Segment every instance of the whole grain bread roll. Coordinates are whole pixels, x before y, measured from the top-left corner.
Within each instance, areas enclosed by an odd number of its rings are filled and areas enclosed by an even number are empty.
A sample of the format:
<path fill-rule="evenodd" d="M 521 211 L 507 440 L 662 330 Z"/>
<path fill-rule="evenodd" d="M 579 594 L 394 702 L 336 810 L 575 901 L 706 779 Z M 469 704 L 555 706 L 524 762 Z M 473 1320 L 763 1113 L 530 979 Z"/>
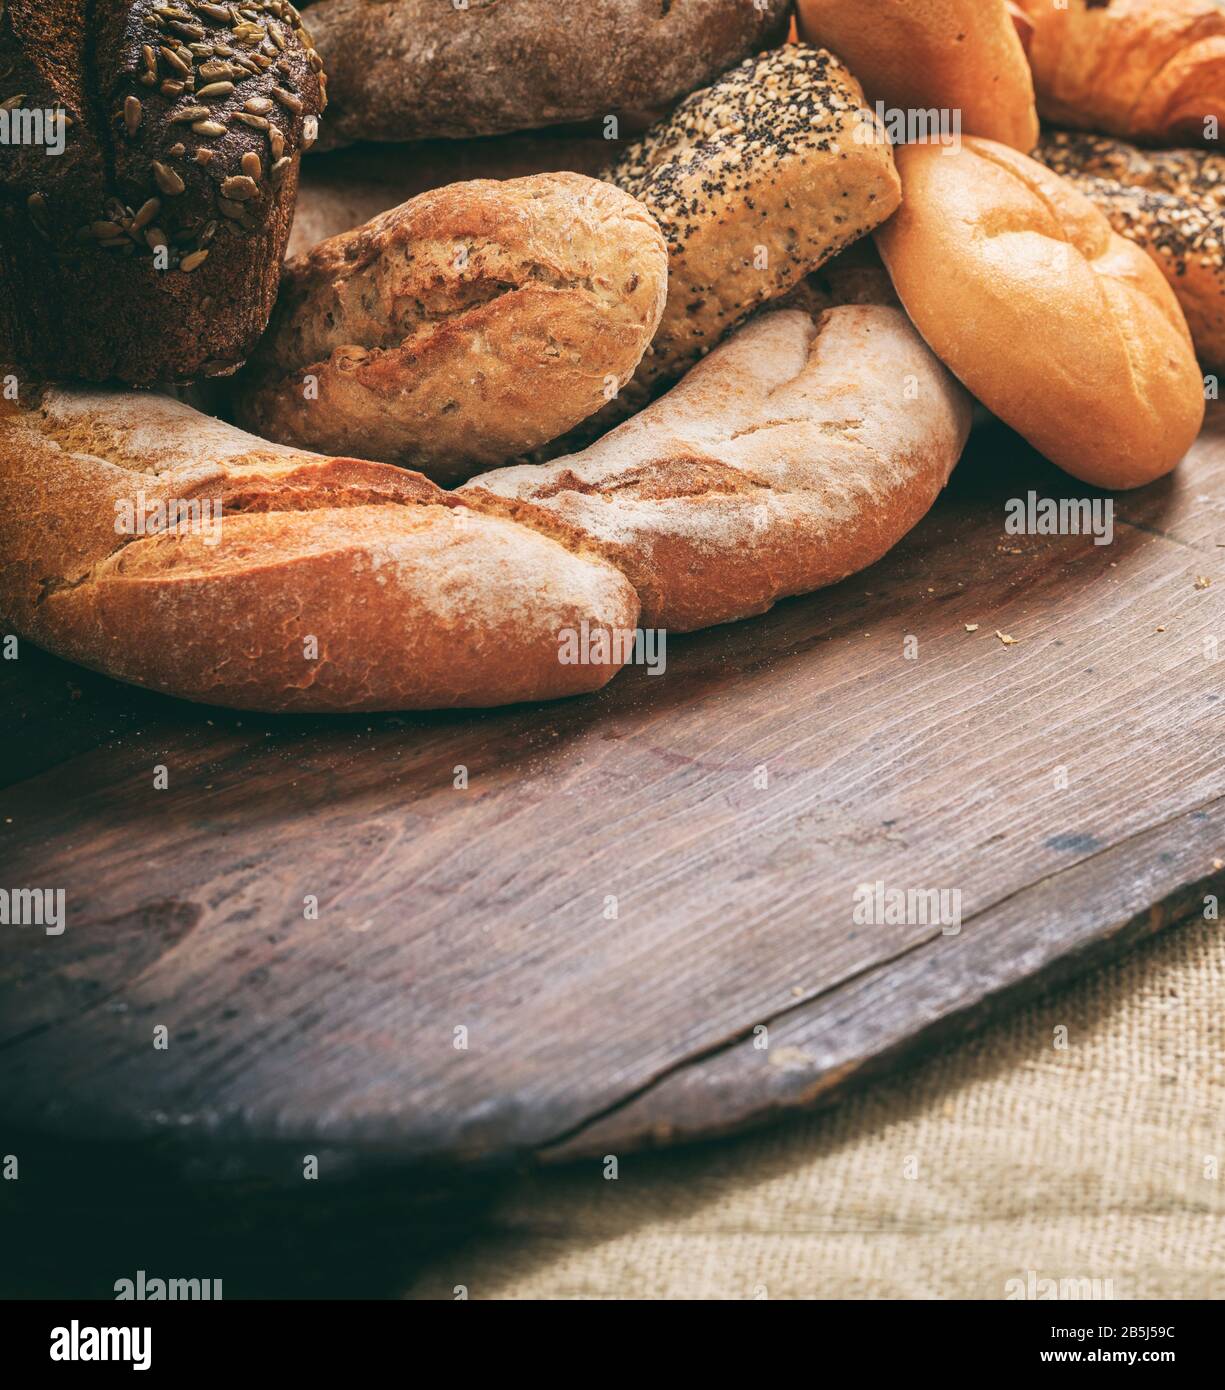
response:
<path fill-rule="evenodd" d="M 449 184 L 485 179 L 503 180 L 562 170 L 598 177 L 609 161 L 610 143 L 598 135 L 545 132 L 527 132 L 470 139 L 439 139 L 403 144 L 365 144 L 315 155 L 303 163 L 293 226 L 286 256 L 291 260 L 304 254 L 323 241 L 353 229 L 420 194 Z"/>
<path fill-rule="evenodd" d="M 639 593 L 644 624 L 683 632 L 764 612 L 780 599 L 836 582 L 880 559 L 930 509 L 960 456 L 970 428 L 971 402 L 897 308 L 867 304 L 830 309 L 815 321 L 800 310 L 769 311 L 758 316 L 705 357 L 670 392 L 582 452 L 543 466 L 522 465 L 472 479 L 458 494 L 488 508 L 500 498 L 510 517 L 590 544 L 623 569 Z"/>
<path fill-rule="evenodd" d="M 791 43 L 744 62 L 686 100 L 617 159 L 604 176 L 637 198 L 662 227 L 669 248 L 668 297 L 659 329 L 628 387 L 587 421 L 531 455 L 536 463 L 580 450 L 648 403 L 760 306 L 788 295 L 804 277 L 865 235 L 896 209 L 901 191 L 889 144 L 864 105 L 862 91 L 847 69 L 827 51 Z"/>
<path fill-rule="evenodd" d="M 1104 132 L 1147 143 L 1171 145 L 1225 144 L 1225 7 L 1220 0 L 1072 0 L 1057 6 L 1050 0 L 1015 0 L 1028 20 L 1027 48 L 1043 119 L 1054 124 Z"/>
<path fill-rule="evenodd" d="M 271 711 L 331 711 L 483 706 L 581 693 L 602 686 L 618 670 L 617 647 L 589 665 L 559 662 L 559 635 L 571 629 L 610 634 L 634 629 L 639 606 L 630 582 L 603 558 L 496 516 L 483 514 L 416 474 L 375 463 L 313 455 L 261 441 L 164 396 L 110 389 L 34 388 L 21 403 L 0 400 L 0 614 L 11 629 L 48 650 L 116 678 L 196 701 Z M 204 525 L 204 505 L 221 508 L 215 531 Z"/>
<path fill-rule="evenodd" d="M 1071 182 L 1103 211 L 1116 232 L 1147 250 L 1172 287 L 1183 310 L 1201 363 L 1214 372 L 1225 372 L 1225 153 L 1207 149 L 1145 150 L 1115 139 L 1078 132 L 1048 131 L 1035 153 L 1040 161 Z"/>
<path fill-rule="evenodd" d="M 990 138 L 1026 152 L 1032 149 L 1039 131 L 1032 76 L 1005 0 L 797 0 L 800 38 L 833 50 L 860 80 L 869 98 L 903 113 L 953 111 L 959 114 L 962 132 Z"/>
<path fill-rule="evenodd" d="M 896 150 L 904 198 L 896 215 L 877 232 L 877 243 L 903 305 L 930 346 L 981 402 L 1070 475 L 1106 489 L 1137 487 L 1174 469 L 1200 431 L 1205 409 L 1203 386 L 1184 316 L 1168 284 L 1144 252 L 1115 233 L 1101 212 L 1071 185 L 1037 162 L 997 143 L 970 137 L 954 155 L 931 146 L 910 145 Z"/>
<path fill-rule="evenodd" d="M 787 30 L 791 0 L 575 0 L 472 0 L 460 7 L 451 0 L 320 0 L 310 8 L 310 27 L 328 68 L 333 105 L 328 124 L 328 141 L 394 141 L 493 134 L 664 107 L 757 49 L 782 42 Z"/>
<path fill-rule="evenodd" d="M 241 6 L 201 0 L 115 0 L 105 5 L 83 5 L 80 0 L 8 0 L 0 9 L 0 101 L 10 116 L 61 108 L 69 119 L 62 154 L 50 158 L 44 144 L 0 146 L 0 354 L 30 376 L 151 383 L 227 373 L 242 362 L 267 324 L 292 218 L 300 157 L 325 103 L 323 65 L 289 0 L 245 0 Z"/>
<path fill-rule="evenodd" d="M 322 244 L 288 266 L 275 316 L 236 398 L 237 418 L 249 429 L 280 442 L 410 466 L 441 482 L 454 482 L 541 445 L 593 413 L 629 380 L 659 323 L 667 290 L 667 254 L 661 233 L 644 207 L 616 187 L 578 174 L 560 173 L 504 181 L 474 181 L 434 190 Z"/>
<path fill-rule="evenodd" d="M 898 206 L 900 187 L 888 140 L 863 136 L 878 133 L 864 105 L 862 89 L 843 64 L 824 50 L 793 44 L 747 60 L 689 98 L 615 161 L 606 177 L 644 204 L 662 228 L 670 255 L 668 300 L 662 321 L 634 382 L 636 390 L 677 377 L 758 307 L 790 290 L 801 278 L 881 223 Z"/>

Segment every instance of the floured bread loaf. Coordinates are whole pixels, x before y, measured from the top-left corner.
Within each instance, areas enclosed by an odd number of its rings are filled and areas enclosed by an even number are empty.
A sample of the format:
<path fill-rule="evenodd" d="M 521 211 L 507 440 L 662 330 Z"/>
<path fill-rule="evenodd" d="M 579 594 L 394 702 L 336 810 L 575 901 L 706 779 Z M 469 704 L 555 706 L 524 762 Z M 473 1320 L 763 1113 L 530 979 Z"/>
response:
<path fill-rule="evenodd" d="M 482 706 L 580 693 L 603 685 L 618 669 L 617 646 L 593 665 L 563 665 L 558 658 L 560 632 L 582 629 L 610 634 L 634 627 L 639 607 L 633 588 L 615 566 L 511 521 L 481 514 L 416 474 L 379 464 L 313 455 L 261 441 L 163 396 L 144 393 L 46 387 L 19 404 L 0 401 L 0 615 L 17 632 L 51 652 L 129 682 L 203 702 L 273 711 L 333 711 Z"/>
<path fill-rule="evenodd" d="M 925 514 L 956 462 L 969 429 L 970 402 L 896 308 L 865 305 L 832 309 L 815 321 L 796 309 L 763 314 L 714 351 L 672 392 L 586 452 L 545 468 L 518 467 L 487 475 L 458 492 L 443 492 L 418 474 L 380 464 L 308 454 L 254 438 L 163 396 L 44 387 L 0 407 L 0 614 L 13 630 L 53 652 L 127 681 L 199 701 L 267 710 L 320 711 L 491 705 L 593 691 L 617 672 L 641 612 L 650 625 L 685 630 L 761 612 L 782 597 L 833 582 L 876 560 Z M 590 665 L 564 662 L 565 638 L 587 632 Z"/>
<path fill-rule="evenodd" d="M 875 562 L 923 517 L 945 484 L 969 435 L 971 400 L 933 356 L 900 309 L 874 305 L 833 308 L 815 321 L 799 310 L 768 311 L 747 324 L 695 367 L 666 395 L 584 451 L 542 466 L 523 465 L 474 478 L 459 494 L 488 506 L 499 497 L 516 520 L 581 538 L 622 568 L 640 594 L 644 624 L 684 631 L 761 613 L 781 598 L 833 583 Z"/>

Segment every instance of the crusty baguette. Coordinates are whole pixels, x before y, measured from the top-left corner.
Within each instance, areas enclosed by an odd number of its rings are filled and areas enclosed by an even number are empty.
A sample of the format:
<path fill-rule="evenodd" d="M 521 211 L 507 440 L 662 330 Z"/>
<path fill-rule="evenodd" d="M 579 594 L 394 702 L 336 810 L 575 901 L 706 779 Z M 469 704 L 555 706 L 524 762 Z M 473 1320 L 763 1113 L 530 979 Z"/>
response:
<path fill-rule="evenodd" d="M 988 137 L 1028 153 L 1039 135 L 1032 78 L 1005 0 L 798 0 L 799 33 L 806 41 L 828 47 L 841 57 L 861 82 L 870 99 L 904 112 L 934 110 L 959 112 L 963 133 Z"/>
<path fill-rule="evenodd" d="M 327 139 L 387 141 L 492 134 L 661 107 L 703 83 L 754 50 L 780 42 L 786 33 L 791 0 L 602 0 L 474 0 L 460 7 L 451 0 L 320 0 L 310 8 L 309 23 L 331 79 Z"/>
<path fill-rule="evenodd" d="M 671 393 L 583 454 L 545 468 L 508 468 L 447 494 L 416 473 L 350 459 L 321 457 L 266 443 L 160 395 L 40 388 L 22 403 L 0 403 L 0 614 L 17 632 L 56 653 L 127 681 L 201 701 L 258 709 L 309 711 L 488 705 L 589 691 L 615 674 L 641 612 L 654 626 L 685 630 L 762 612 L 781 597 L 833 582 L 879 558 L 926 512 L 953 468 L 969 430 L 970 402 L 897 309 L 869 305 L 832 309 L 816 322 L 797 309 L 764 314 L 714 351 Z M 215 545 L 184 521 L 142 535 L 116 534 L 116 512 L 139 498 L 142 516 L 151 503 L 220 502 L 222 534 Z M 586 627 L 593 665 L 563 664 L 563 638 Z"/>
<path fill-rule="evenodd" d="M 1184 317 L 1172 290 L 1147 255 L 1113 231 L 1103 215 L 1076 189 L 1036 161 L 994 142 L 969 137 L 955 155 L 931 146 L 909 145 L 896 151 L 903 184 L 903 206 L 877 234 L 877 242 L 902 302 L 929 345 L 980 401 L 1069 474 L 1103 488 L 1137 487 L 1173 469 L 1198 435 L 1205 409 L 1203 385 Z"/>
<path fill-rule="evenodd" d="M 439 482 L 455 482 L 542 445 L 599 409 L 629 380 L 659 323 L 667 288 L 667 252 L 659 229 L 642 205 L 612 185 L 572 173 L 454 184 L 426 193 L 350 232 L 330 239 L 287 267 L 276 313 L 237 395 L 239 423 L 266 437 L 327 452 L 350 453 L 419 469 Z"/>
<path fill-rule="evenodd" d="M 763 612 L 781 598 L 831 584 L 876 561 L 922 518 L 942 489 L 965 444 L 971 417 L 970 399 L 932 355 L 899 309 L 867 305 L 831 309 L 816 322 L 798 310 L 767 311 L 704 357 L 670 392 L 586 450 L 543 467 L 524 464 L 474 478 L 458 495 L 486 502 L 502 497 L 511 515 L 540 526 L 542 513 L 600 550 L 627 573 L 640 594 L 645 624 L 682 632 Z"/>
<path fill-rule="evenodd" d="M 1225 143 L 1225 5 L 1218 0 L 1074 0 L 1057 5 L 1050 0 L 1017 0 L 1031 27 L 1027 46 L 1042 118 L 1054 124 L 1104 132 L 1147 143 L 1171 145 Z"/>
<path fill-rule="evenodd" d="M 23 403 L 0 402 L 0 614 L 12 629 L 54 653 L 132 683 L 203 702 L 274 711 L 329 711 L 481 706 L 581 693 L 602 686 L 619 668 L 614 652 L 599 664 L 561 665 L 558 634 L 586 623 L 592 632 L 634 629 L 639 607 L 632 586 L 612 565 L 508 520 L 481 514 L 416 474 L 378 464 L 312 455 L 260 441 L 163 396 L 48 386 Z M 116 533 L 119 509 L 157 517 L 152 503 L 222 504 L 220 541 L 186 524 L 144 535 Z"/>
<path fill-rule="evenodd" d="M 1146 250 L 1169 281 L 1182 307 L 1201 363 L 1214 372 L 1225 372 L 1225 153 L 1209 149 L 1148 150 L 1106 137 L 1077 132 L 1051 131 L 1045 135 L 1035 154 L 1047 166 L 1071 181 L 1104 212 L 1116 231 Z"/>
<path fill-rule="evenodd" d="M 256 0 L 240 5 L 168 5 L 159 0 L 117 0 L 95 5 L 76 0 L 9 0 L 0 6 L 0 104 L 32 112 L 58 107 L 71 119 L 62 153 L 7 137 L 0 149 L 0 353 L 35 378 L 170 382 L 233 372 L 267 326 L 292 220 L 300 153 L 308 145 L 326 97 L 322 64 L 290 0 Z"/>

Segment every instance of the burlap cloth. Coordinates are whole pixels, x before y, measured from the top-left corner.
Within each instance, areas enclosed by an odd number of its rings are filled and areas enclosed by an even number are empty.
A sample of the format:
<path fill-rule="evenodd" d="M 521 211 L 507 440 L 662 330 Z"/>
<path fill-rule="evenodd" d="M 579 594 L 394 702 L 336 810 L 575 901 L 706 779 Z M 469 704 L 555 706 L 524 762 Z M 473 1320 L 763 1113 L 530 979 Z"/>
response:
<path fill-rule="evenodd" d="M 1088 1278 L 1118 1298 L 1225 1297 L 1225 928 L 1197 921 L 1169 931 L 1123 958 L 1011 1016 L 974 1039 L 912 1066 L 834 1109 L 730 1142 L 622 1160 L 617 1181 L 605 1181 L 598 1163 L 532 1177 L 503 1197 L 482 1232 L 433 1261 L 413 1284 L 408 1296 L 451 1298 L 460 1284 L 474 1297 L 715 1298 L 785 1297 L 1004 1298 L 1011 1280 Z M 1066 1051 L 1053 1046 L 1059 1025 L 1069 1030 Z"/>

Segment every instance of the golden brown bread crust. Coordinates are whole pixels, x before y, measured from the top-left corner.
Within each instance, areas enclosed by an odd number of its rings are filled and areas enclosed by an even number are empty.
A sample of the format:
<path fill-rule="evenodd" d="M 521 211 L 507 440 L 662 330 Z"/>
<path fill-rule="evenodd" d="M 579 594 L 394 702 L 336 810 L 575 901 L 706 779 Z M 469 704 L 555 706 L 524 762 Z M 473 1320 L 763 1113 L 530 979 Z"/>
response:
<path fill-rule="evenodd" d="M 454 482 L 534 448 L 588 417 L 628 381 L 658 325 L 667 289 L 667 253 L 659 230 L 641 204 L 609 184 L 564 172 L 499 182 L 488 179 L 436 189 L 321 245 L 288 266 L 273 322 L 237 395 L 239 422 L 266 437 L 327 452 L 352 453 L 418 469 L 440 482 Z"/>
<path fill-rule="evenodd" d="M 791 289 L 803 276 L 883 222 L 897 205 L 901 190 L 887 140 L 865 141 L 863 92 L 849 71 L 829 53 L 794 43 L 743 62 L 706 89 L 695 93 L 616 161 L 606 177 L 647 206 L 663 230 L 669 253 L 668 302 L 657 334 L 633 382 L 632 400 L 641 401 L 643 388 L 675 378 L 757 308 Z"/>
<path fill-rule="evenodd" d="M 685 100 L 609 168 L 606 177 L 645 204 L 665 234 L 669 252 L 668 297 L 659 329 L 631 381 L 619 396 L 575 429 L 532 455 L 537 462 L 581 449 L 644 406 L 760 306 L 789 294 L 809 273 L 868 233 L 896 208 L 901 190 L 888 141 L 872 122 L 855 79 L 832 54 L 800 44 L 791 44 L 746 61 Z"/>
<path fill-rule="evenodd" d="M 761 613 L 781 598 L 831 584 L 876 561 L 928 511 L 959 457 L 970 427 L 970 399 L 932 355 L 899 309 L 874 305 L 833 308 L 816 322 L 796 309 L 759 315 L 702 360 L 670 392 L 584 451 L 546 466 L 515 466 L 476 478 L 458 494 L 490 504 L 498 497 L 518 520 L 580 534 L 626 572 L 640 593 L 644 623 L 680 632 Z"/>
<path fill-rule="evenodd" d="M 274 711 L 331 711 L 483 706 L 581 693 L 604 685 L 620 664 L 562 665 L 558 634 L 586 623 L 591 631 L 634 628 L 638 599 L 622 574 L 599 558 L 472 507 L 417 475 L 374 463 L 314 456 L 257 440 L 163 396 L 51 387 L 23 404 L 0 404 L 0 613 L 16 632 L 57 654 L 126 681 L 198 701 Z M 222 504 L 219 542 L 188 523 L 138 536 L 116 532 L 117 508 L 206 501 Z"/>
<path fill-rule="evenodd" d="M 328 64 L 332 100 L 327 139 L 390 141 L 492 134 L 665 106 L 755 50 L 783 41 L 791 0 L 683 0 L 470 0 L 461 8 L 451 0 L 319 0 L 308 13 L 312 32 Z"/>
<path fill-rule="evenodd" d="M 355 228 L 422 193 L 453 183 L 495 178 L 506 179 L 562 170 L 598 177 L 608 162 L 610 145 L 601 135 L 544 131 L 469 139 L 441 139 L 405 144 L 369 144 L 314 155 L 303 164 L 293 225 L 287 255 L 292 261 L 321 242 Z"/>
<path fill-rule="evenodd" d="M 877 234 L 877 242 L 903 304 L 930 346 L 982 403 L 1073 476 L 1109 489 L 1137 487 L 1173 469 L 1197 436 L 1205 412 L 1203 385 L 1184 318 L 1169 285 L 1145 253 L 1113 232 L 1104 216 L 1072 186 L 1032 159 L 993 142 L 969 138 L 955 155 L 917 144 L 896 151 L 903 184 L 903 206 Z"/>
<path fill-rule="evenodd" d="M 1200 361 L 1213 372 L 1225 371 L 1225 153 L 1207 149 L 1145 150 L 1120 141 L 1083 132 L 1047 132 L 1035 153 L 1039 160 L 1074 184 L 1101 209 L 1117 232 L 1146 250 L 1170 283 L 1184 312 Z"/>
<path fill-rule="evenodd" d="M 135 383 L 184 380 L 231 371 L 244 359 L 268 321 L 292 218 L 300 153 L 326 100 L 321 61 L 289 0 L 253 0 L 240 6 L 203 0 L 123 0 L 86 6 L 81 0 L 9 0 L 0 10 L 0 101 L 30 108 L 62 106 L 72 120 L 63 154 L 49 158 L 43 146 L 0 145 L 0 353 L 37 379 L 119 379 Z"/>
<path fill-rule="evenodd" d="M 797 0 L 800 38 L 835 51 L 861 82 L 869 98 L 901 111 L 939 109 L 960 111 L 963 133 L 987 137 L 1028 153 L 1039 135 L 1033 83 L 1023 50 L 1004 0 Z"/>
<path fill-rule="evenodd" d="M 546 469 L 507 469 L 448 494 L 415 473 L 352 459 L 320 457 L 261 441 L 163 396 L 44 387 L 20 404 L 0 402 L 0 614 L 17 632 L 58 654 L 125 680 L 196 700 L 257 709 L 307 711 L 478 706 L 572 694 L 598 688 L 617 671 L 624 649 L 593 665 L 562 665 L 561 640 L 566 630 L 627 634 L 644 611 L 654 625 L 683 630 L 761 612 L 785 595 L 830 583 L 879 558 L 929 507 L 956 462 L 969 429 L 970 402 L 897 309 L 858 305 L 829 311 L 817 324 L 795 309 L 763 315 L 717 349 L 665 398 L 586 452 Z M 142 516 L 155 504 L 221 503 L 218 543 L 189 522 L 152 521 L 146 535 L 117 533 L 115 515 L 138 498 Z"/>
<path fill-rule="evenodd" d="M 1017 0 L 1031 27 L 1027 48 L 1043 119 L 1053 124 L 1100 131 L 1147 143 L 1174 145 L 1225 142 L 1225 5 L 1215 0 L 1072 0 L 1058 7 L 1049 0 Z M 1209 118 L 1217 123 L 1215 138 L 1205 131 Z"/>

